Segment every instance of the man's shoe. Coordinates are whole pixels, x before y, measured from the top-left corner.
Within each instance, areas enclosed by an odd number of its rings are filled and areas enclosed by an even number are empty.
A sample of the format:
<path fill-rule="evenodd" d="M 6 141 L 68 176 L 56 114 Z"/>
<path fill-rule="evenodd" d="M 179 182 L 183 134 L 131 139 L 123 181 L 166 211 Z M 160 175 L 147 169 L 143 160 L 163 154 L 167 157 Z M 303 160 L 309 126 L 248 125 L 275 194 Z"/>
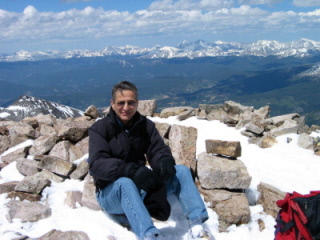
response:
<path fill-rule="evenodd" d="M 214 240 L 214 239 L 210 232 L 205 228 L 203 228 L 199 233 L 197 236 L 193 236 L 191 230 L 189 230 L 188 239 L 189 240 Z"/>

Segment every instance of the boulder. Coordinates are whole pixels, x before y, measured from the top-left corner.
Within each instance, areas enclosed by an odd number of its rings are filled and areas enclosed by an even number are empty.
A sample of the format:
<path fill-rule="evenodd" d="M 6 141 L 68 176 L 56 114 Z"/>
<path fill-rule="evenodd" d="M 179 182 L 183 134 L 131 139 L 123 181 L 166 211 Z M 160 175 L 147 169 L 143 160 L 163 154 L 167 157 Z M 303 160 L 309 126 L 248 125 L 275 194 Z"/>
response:
<path fill-rule="evenodd" d="M 37 174 L 30 176 L 25 177 L 24 179 L 17 184 L 14 190 L 17 191 L 40 195 L 43 189 L 46 187 L 51 185 L 51 181 L 48 179 L 42 177 L 44 176 L 40 173 L 37 173 Z"/>
<path fill-rule="evenodd" d="M 155 111 L 157 107 L 157 100 L 139 100 L 138 108 L 137 110 L 141 115 L 148 116 L 153 116 Z"/>
<path fill-rule="evenodd" d="M 249 223 L 250 219 L 250 210 L 248 201 L 244 193 L 240 193 L 223 190 L 210 190 L 200 189 L 200 191 L 204 197 L 204 200 L 209 203 L 209 207 L 213 209 L 217 213 L 219 221 L 219 231 L 226 231 L 228 227 L 234 224 L 237 225 L 245 224 Z"/>
<path fill-rule="evenodd" d="M 80 231 L 67 231 L 65 232 L 54 229 L 53 229 L 39 238 L 38 240 L 55 240 L 59 239 L 64 240 L 90 240 L 89 236 L 84 232 Z"/>
<path fill-rule="evenodd" d="M 39 163 L 39 168 L 47 169 L 47 170 L 57 174 L 63 176 L 67 177 L 68 176 L 73 172 L 76 167 L 76 165 L 68 161 L 63 160 L 52 156 L 45 156 Z"/>
<path fill-rule="evenodd" d="M 171 116 L 176 116 L 184 112 L 189 112 L 187 111 L 193 110 L 193 108 L 188 106 L 184 106 L 180 107 L 176 107 L 168 108 L 163 109 L 160 113 L 160 117 L 163 118 L 167 118 Z"/>
<path fill-rule="evenodd" d="M 13 152 L 7 154 L 3 156 L 1 156 L 1 160 L 4 164 L 8 164 L 12 162 L 18 160 L 16 159 L 25 158 L 28 154 L 28 152 L 31 147 L 32 146 L 27 146 L 18 149 Z"/>
<path fill-rule="evenodd" d="M 169 132 L 170 145 L 173 156 L 175 159 L 177 164 L 180 164 L 185 165 L 192 169 L 194 171 L 195 171 L 196 161 L 196 149 L 197 133 L 197 129 L 193 127 L 187 127 L 175 124 L 171 126 L 170 134 Z"/>
<path fill-rule="evenodd" d="M 48 207 L 41 204 L 37 202 L 27 202 L 23 201 L 11 200 L 8 205 L 9 210 L 8 213 L 7 217 L 10 222 L 15 218 L 19 219 L 23 222 L 35 222 L 48 217 L 51 216 L 51 209 Z"/>
<path fill-rule="evenodd" d="M 15 186 L 20 182 L 17 181 L 13 181 L 9 182 L 0 184 L 0 194 L 4 193 L 8 193 L 14 190 Z"/>
<path fill-rule="evenodd" d="M 99 118 L 100 116 L 98 109 L 93 105 L 92 105 L 88 107 L 84 113 L 85 116 L 89 116 L 90 118 L 95 119 Z"/>
<path fill-rule="evenodd" d="M 248 173 L 247 169 L 243 162 L 239 160 L 230 160 L 226 158 L 221 157 L 208 154 L 204 152 L 198 155 L 197 170 L 198 177 L 202 188 L 207 189 L 218 189 L 222 188 L 233 189 L 247 189 L 250 185 L 252 177 Z"/>
<path fill-rule="evenodd" d="M 78 191 L 67 191 L 67 193 L 64 203 L 65 204 L 70 207 L 73 208 L 77 208 L 77 204 L 79 204 L 79 206 L 82 206 L 82 192 Z"/>
<path fill-rule="evenodd" d="M 20 158 L 16 160 L 16 167 L 17 169 L 22 175 L 27 176 L 31 176 L 39 172 L 38 167 L 38 163 L 37 161 L 25 158 Z"/>
<path fill-rule="evenodd" d="M 89 165 L 86 161 L 82 161 L 71 174 L 70 177 L 70 178 L 75 179 L 83 180 L 84 178 L 88 173 L 89 169 Z"/>
<path fill-rule="evenodd" d="M 56 144 L 52 149 L 49 154 L 51 156 L 53 156 L 63 160 L 72 162 L 82 157 L 83 155 L 82 151 L 77 146 L 73 145 L 70 141 L 66 140 L 65 141 L 61 141 Z"/>
<path fill-rule="evenodd" d="M 303 148 L 312 150 L 314 149 L 313 138 L 306 133 L 303 133 L 299 135 L 298 141 L 298 145 Z"/>
<path fill-rule="evenodd" d="M 216 154 L 223 155 L 224 155 L 236 158 L 241 156 L 241 146 L 240 142 L 236 141 L 229 141 L 213 140 L 207 139 L 206 141 L 205 139 L 206 151 L 208 153 Z"/>
<path fill-rule="evenodd" d="M 34 156 L 35 155 L 40 155 L 48 153 L 55 145 L 57 140 L 57 138 L 55 135 L 51 135 L 49 136 L 41 136 L 34 141 L 34 145 L 33 146 L 30 150 L 29 154 Z"/>
<path fill-rule="evenodd" d="M 101 208 L 96 199 L 96 187 L 95 189 L 93 178 L 89 175 L 87 175 L 87 176 L 85 179 L 82 197 L 81 201 L 83 206 L 93 210 L 99 211 Z"/>
<path fill-rule="evenodd" d="M 269 184 L 261 182 L 258 186 L 258 190 L 260 193 L 260 195 L 257 203 L 262 205 L 266 213 L 274 217 L 274 219 L 277 215 L 280 208 L 276 205 L 276 201 L 284 199 L 286 193 L 276 188 Z"/>

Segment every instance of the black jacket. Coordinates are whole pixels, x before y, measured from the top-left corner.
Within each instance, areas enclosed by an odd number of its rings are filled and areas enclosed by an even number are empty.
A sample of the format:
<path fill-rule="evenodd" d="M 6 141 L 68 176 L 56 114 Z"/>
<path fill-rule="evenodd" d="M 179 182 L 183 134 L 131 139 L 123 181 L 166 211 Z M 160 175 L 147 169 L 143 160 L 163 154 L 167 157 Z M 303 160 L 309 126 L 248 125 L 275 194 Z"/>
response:
<path fill-rule="evenodd" d="M 126 170 L 127 163 L 137 163 L 141 165 L 145 165 L 147 159 L 151 167 L 158 175 L 160 172 L 160 163 L 161 159 L 166 159 L 170 158 L 174 161 L 170 148 L 166 145 L 163 140 L 152 121 L 141 115 L 137 112 L 131 121 L 128 129 L 125 129 L 118 120 L 114 111 L 110 107 L 110 113 L 104 118 L 94 123 L 89 130 L 89 166 L 90 174 L 93 176 L 95 184 L 98 189 L 102 189 L 111 182 L 115 181 L 120 177 L 127 175 Z"/>

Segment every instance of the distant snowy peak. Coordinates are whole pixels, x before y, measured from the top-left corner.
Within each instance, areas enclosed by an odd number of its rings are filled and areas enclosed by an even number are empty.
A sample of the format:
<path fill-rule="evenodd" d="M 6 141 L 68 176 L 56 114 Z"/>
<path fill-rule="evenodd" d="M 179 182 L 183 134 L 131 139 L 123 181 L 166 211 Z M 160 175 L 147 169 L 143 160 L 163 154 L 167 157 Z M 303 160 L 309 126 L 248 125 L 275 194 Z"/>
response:
<path fill-rule="evenodd" d="M 39 114 L 45 114 L 43 115 L 51 114 L 57 118 L 65 119 L 69 117 L 75 118 L 76 117 L 83 116 L 83 112 L 74 108 L 53 102 L 25 95 L 19 98 L 12 104 L 6 108 L 0 108 L 0 118 L 8 120 L 19 121 L 27 117 L 33 117 Z"/>
<path fill-rule="evenodd" d="M 52 59 L 62 59 L 88 57 L 122 56 L 132 56 L 138 58 L 150 59 L 159 58 L 177 58 L 186 57 L 191 59 L 195 58 L 204 57 L 231 56 L 260 56 L 265 57 L 271 55 L 282 57 L 290 57 L 288 56 L 301 57 L 320 55 L 320 42 L 302 38 L 291 42 L 282 43 L 277 41 L 265 40 L 261 40 L 251 43 L 243 43 L 218 41 L 211 43 L 204 40 L 198 40 L 194 42 L 184 41 L 175 47 L 165 46 L 157 46 L 150 48 L 144 48 L 128 45 L 121 47 L 114 47 L 110 46 L 100 51 L 79 50 L 61 51 L 50 51 L 42 52 L 38 51 L 34 52 L 20 51 L 12 55 L 0 55 L 0 61 L 12 62 L 17 61 L 36 61 Z"/>

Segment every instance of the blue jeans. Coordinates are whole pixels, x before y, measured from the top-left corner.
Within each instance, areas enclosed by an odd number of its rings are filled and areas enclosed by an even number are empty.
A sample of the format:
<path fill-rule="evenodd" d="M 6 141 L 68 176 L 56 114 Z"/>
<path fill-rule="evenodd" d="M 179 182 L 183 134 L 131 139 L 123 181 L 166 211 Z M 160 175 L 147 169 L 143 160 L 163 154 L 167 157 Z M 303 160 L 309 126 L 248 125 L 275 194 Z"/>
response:
<path fill-rule="evenodd" d="M 143 199 L 145 195 L 144 191 L 139 191 L 133 181 L 128 178 L 122 177 L 107 186 L 96 194 L 97 200 L 103 210 L 110 214 L 125 214 L 135 234 L 141 239 L 157 239 L 156 236 L 159 235 L 159 230 L 155 227 L 151 218 L 143 202 Z M 190 227 L 197 224 L 201 224 L 208 219 L 208 214 L 205 205 L 193 181 L 189 168 L 183 165 L 176 165 L 176 174 L 172 181 L 166 182 L 167 196 L 174 194 L 177 198 L 181 206 L 183 212 L 189 222 Z"/>

